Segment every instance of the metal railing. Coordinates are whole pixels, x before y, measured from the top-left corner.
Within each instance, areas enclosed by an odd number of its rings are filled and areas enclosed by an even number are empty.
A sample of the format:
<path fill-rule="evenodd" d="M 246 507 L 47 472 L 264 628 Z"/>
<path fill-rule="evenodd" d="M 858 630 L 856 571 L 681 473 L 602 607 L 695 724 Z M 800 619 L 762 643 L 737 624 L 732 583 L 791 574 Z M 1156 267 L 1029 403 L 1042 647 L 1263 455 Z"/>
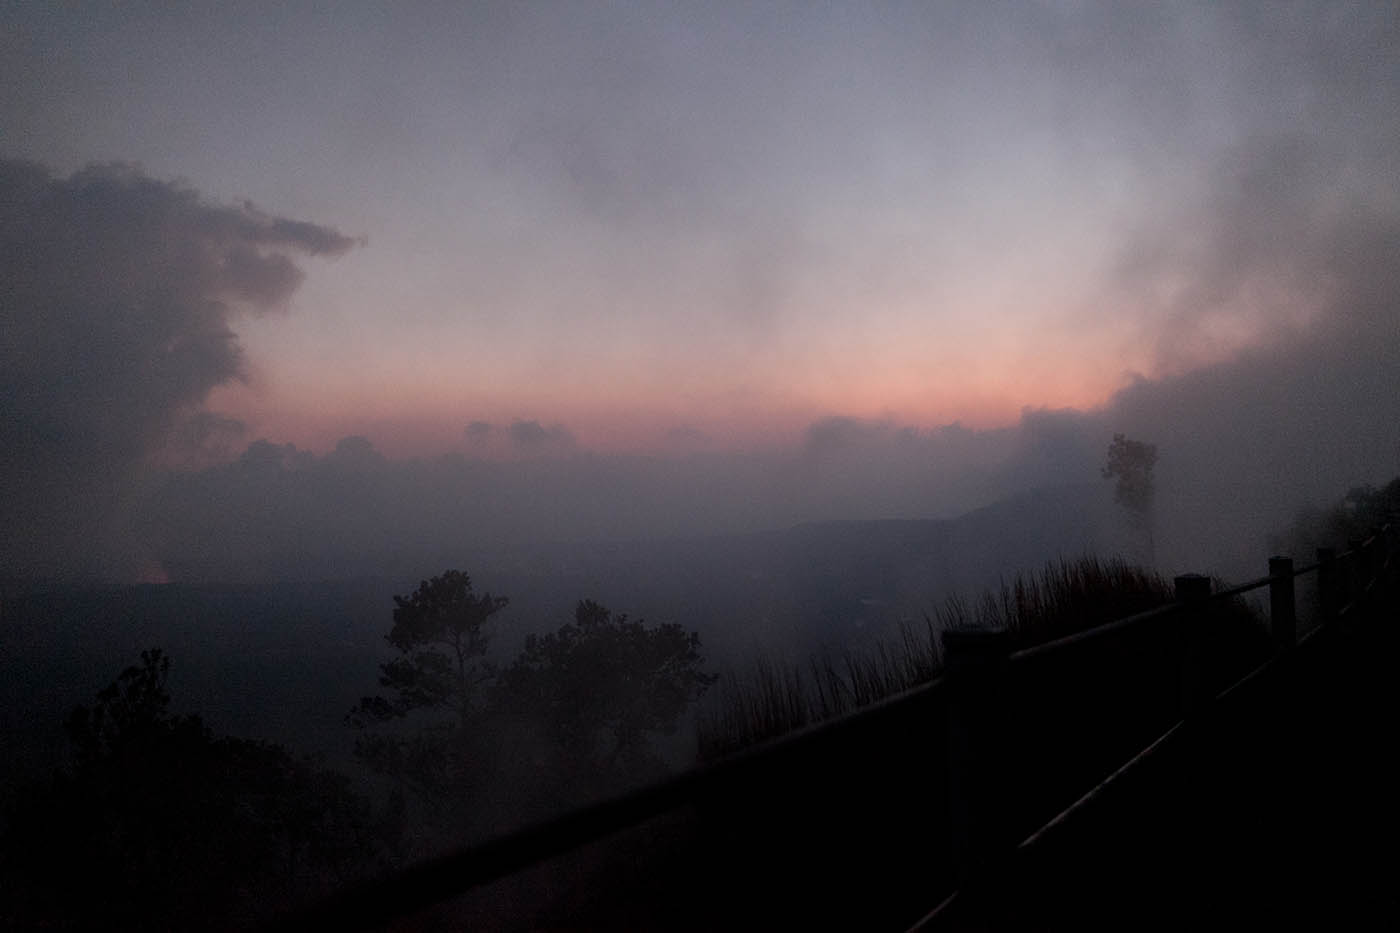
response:
<path fill-rule="evenodd" d="M 1290 558 L 1271 558 L 1268 576 L 1211 594 L 1209 578 L 1191 574 L 1176 578 L 1176 600 L 1163 606 L 1016 651 L 997 633 L 944 633 L 945 674 L 921 686 L 797 731 L 628 794 L 578 809 L 486 842 L 424 861 L 383 879 L 363 883 L 288 918 L 287 928 L 373 929 L 549 859 L 720 793 L 732 791 L 784 758 L 801 754 L 806 747 L 867 728 L 872 722 L 940 694 L 948 708 L 948 780 L 951 862 L 960 880 L 967 880 L 996 852 L 1037 846 L 1093 803 L 1104 790 L 1169 744 L 1185 722 L 1236 687 L 1208 696 L 1198 667 L 1203 661 L 1200 626 L 1192 623 L 1210 606 L 1268 587 L 1275 657 L 1247 673 L 1236 685 L 1257 675 L 1280 656 L 1307 642 L 1320 628 L 1356 612 L 1395 562 L 1394 529 L 1390 526 L 1340 554 L 1320 548 L 1315 563 L 1295 568 Z M 982 700 L 1006 672 L 1069 656 L 1111 636 L 1173 620 L 1182 645 L 1180 718 L 1075 801 L 1018 841 L 998 834 L 986 794 L 988 758 L 974 753 L 986 730 L 995 727 Z M 1316 575 L 1316 617 L 1310 630 L 1299 633 L 1294 581 L 1308 575 Z M 916 929 L 932 925 L 958 896 L 957 890 L 918 922 Z"/>

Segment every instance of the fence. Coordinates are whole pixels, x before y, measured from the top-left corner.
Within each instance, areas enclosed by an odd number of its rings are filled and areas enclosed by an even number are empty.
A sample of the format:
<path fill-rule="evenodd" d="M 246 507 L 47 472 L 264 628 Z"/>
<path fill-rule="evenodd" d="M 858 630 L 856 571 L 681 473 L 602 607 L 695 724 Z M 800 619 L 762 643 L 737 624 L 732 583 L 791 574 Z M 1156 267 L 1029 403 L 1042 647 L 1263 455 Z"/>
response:
<path fill-rule="evenodd" d="M 1244 675 L 1244 682 L 1306 643 L 1313 635 L 1358 613 L 1393 567 L 1396 535 L 1388 528 L 1340 553 L 1320 548 L 1315 563 L 1299 568 L 1288 558 L 1271 558 L 1267 577 L 1213 594 L 1207 576 L 1178 576 L 1175 603 L 1019 651 L 1001 633 L 945 632 L 945 673 L 927 685 L 624 796 L 593 805 L 482 844 L 424 862 L 386 879 L 361 885 L 292 918 L 290 927 L 373 929 L 555 856 L 681 808 L 731 799 L 799 762 L 810 762 L 818 749 L 871 747 L 871 736 L 907 735 L 940 708 L 947 713 L 938 729 L 928 726 L 925 735 L 941 747 L 947 775 L 929 785 L 944 800 L 940 827 L 948 845 L 934 861 L 950 875 L 944 882 L 931 877 L 909 894 L 942 901 L 918 923 L 932 927 L 958 898 L 957 893 L 1009 852 L 1035 847 L 1074 819 L 1112 784 L 1157 753 L 1184 724 L 1207 715 L 1214 700 L 1239 685 L 1220 681 L 1211 651 L 1211 618 L 1230 600 L 1267 589 L 1273 657 Z M 1019 808 L 1005 805 L 1026 795 L 1009 792 L 1008 780 L 1036 758 L 1033 751 L 1013 765 L 1008 758 L 1014 696 L 1036 697 L 1049 671 L 1063 672 L 1067 664 L 1109 670 L 1102 662 L 1130 656 L 1150 659 L 1141 693 L 1170 694 L 1160 707 L 1123 732 L 1107 758 L 1090 755 L 1075 767 L 1035 771 L 1042 793 Z M 1312 626 L 1300 630 L 1296 580 L 1314 581 Z M 1067 807 L 1054 803 L 1056 790 L 1079 783 Z M 1062 735 L 1035 736 L 1041 746 L 1066 741 Z M 1021 726 L 1020 740 L 1039 726 Z"/>
<path fill-rule="evenodd" d="M 1397 547 L 1393 525 L 1366 539 L 1352 541 L 1344 554 L 1329 548 L 1318 549 L 1315 563 L 1298 568 L 1289 557 L 1270 558 L 1268 576 L 1212 594 L 1209 578 L 1192 574 L 1175 578 L 1176 601 L 1168 606 L 1007 655 L 994 648 L 996 636 L 978 635 L 955 638 L 948 647 L 967 656 L 956 667 L 949 658 L 949 674 L 962 670 L 963 689 L 971 702 L 954 708 L 971 710 L 965 730 L 973 734 L 995 727 L 985 719 L 996 714 L 996 706 L 987 704 L 987 683 L 997 681 L 1012 666 L 1083 649 L 1086 644 L 1164 617 L 1175 617 L 1182 642 L 1179 717 L 1151 741 L 1058 814 L 1019 840 L 1001 825 L 1004 811 L 978 796 L 961 797 L 956 789 L 950 807 L 965 813 L 952 838 L 961 885 L 910 929 L 925 930 L 968 922 L 955 911 L 965 891 L 998 885 L 1007 894 L 1004 880 L 986 884 L 989 875 L 1012 876 L 1008 862 L 1052 841 L 1116 787 L 1179 743 L 1184 730 L 1210 717 L 1214 704 L 1242 694 L 1319 635 L 1352 622 L 1392 596 L 1382 593 L 1382 583 L 1394 579 Z M 1219 690 L 1212 690 L 1202 669 L 1207 658 L 1202 643 L 1209 605 L 1266 590 L 1268 595 L 1272 655 Z M 986 756 L 952 754 L 949 765 L 962 773 L 952 787 L 977 787 L 989 777 L 976 769 L 1000 764 Z M 1312 625 L 1300 631 L 1296 581 L 1310 576 L 1314 582 Z M 1276 720 L 1288 714 L 1285 709 L 1263 710 L 1262 715 Z"/>

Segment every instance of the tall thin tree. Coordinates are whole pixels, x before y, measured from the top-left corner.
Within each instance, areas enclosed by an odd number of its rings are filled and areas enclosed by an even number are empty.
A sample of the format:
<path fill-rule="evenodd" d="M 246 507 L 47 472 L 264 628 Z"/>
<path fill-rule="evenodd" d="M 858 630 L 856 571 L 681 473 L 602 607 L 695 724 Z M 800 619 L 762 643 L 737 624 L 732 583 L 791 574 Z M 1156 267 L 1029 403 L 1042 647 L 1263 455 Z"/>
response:
<path fill-rule="evenodd" d="M 1115 501 L 1124 508 L 1130 525 L 1145 536 L 1148 565 L 1155 564 L 1154 508 L 1155 498 L 1155 479 L 1153 473 L 1158 457 L 1157 445 L 1131 439 L 1119 433 L 1114 435 L 1107 452 L 1107 461 L 1100 471 L 1103 478 L 1116 480 Z"/>

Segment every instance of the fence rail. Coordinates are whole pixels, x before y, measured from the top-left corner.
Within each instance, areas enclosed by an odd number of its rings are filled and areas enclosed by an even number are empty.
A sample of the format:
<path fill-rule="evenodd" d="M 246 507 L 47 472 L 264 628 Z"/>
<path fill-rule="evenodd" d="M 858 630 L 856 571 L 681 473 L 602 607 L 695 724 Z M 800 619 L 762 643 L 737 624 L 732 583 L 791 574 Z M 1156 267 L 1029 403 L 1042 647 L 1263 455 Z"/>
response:
<path fill-rule="evenodd" d="M 492 840 L 419 863 L 393 876 L 354 887 L 289 918 L 287 928 L 372 929 L 459 895 L 476 887 L 735 787 L 740 787 L 786 756 L 800 755 L 805 747 L 863 730 L 879 717 L 898 713 L 937 694 L 947 703 L 949 856 L 959 883 L 967 882 L 998 856 L 1039 845 L 1087 807 L 1109 787 L 1173 742 L 1183 726 L 1234 687 L 1215 695 L 1207 690 L 1201 618 L 1213 605 L 1268 588 L 1274 656 L 1244 676 L 1249 679 L 1308 641 L 1315 632 L 1356 612 L 1396 562 L 1395 529 L 1389 526 L 1364 541 L 1354 541 L 1344 553 L 1319 548 L 1314 562 L 1297 568 L 1289 558 L 1270 558 L 1268 576 L 1213 593 L 1208 577 L 1190 574 L 1176 578 L 1175 602 L 1093 628 L 1018 650 L 1000 633 L 944 632 L 944 675 L 912 690 L 803 729 L 618 798 L 588 806 Z M 998 756 L 992 751 L 1000 724 L 996 700 L 1004 678 L 1048 660 L 1072 656 L 1112 636 L 1174 622 L 1182 660 L 1178 719 L 1071 804 L 1020 838 L 998 818 Z M 1310 575 L 1316 576 L 1316 611 L 1309 631 L 1299 633 L 1295 580 Z M 920 929 L 932 926 L 958 897 L 956 890 L 915 925 Z"/>
<path fill-rule="evenodd" d="M 1365 610 L 1381 583 L 1394 577 L 1398 560 L 1396 526 L 1389 525 L 1364 540 L 1354 540 L 1341 555 L 1329 548 L 1318 549 L 1315 562 L 1297 569 L 1290 557 L 1271 557 L 1268 576 L 1210 593 L 1208 579 L 1195 575 L 1177 576 L 1175 603 L 1011 654 L 1012 662 L 1048 657 L 1120 630 L 1161 618 L 1198 612 L 1205 606 L 1269 588 L 1270 626 L 1275 653 L 1214 695 L 1199 699 L 1183 692 L 1182 717 L 1096 785 L 1019 842 L 997 853 L 1004 860 L 1045 845 L 1116 786 L 1177 742 L 1194 717 L 1201 715 L 1210 704 L 1228 699 L 1243 690 L 1321 632 Z M 1318 585 L 1316 617 L 1308 631 L 1299 633 L 1295 580 L 1316 573 Z M 956 905 L 965 890 L 960 886 L 910 928 L 911 932 L 934 929 Z M 986 853 L 978 850 L 972 840 L 954 840 L 963 849 L 956 854 L 963 864 L 974 863 L 963 880 L 976 876 L 978 868 L 988 872 Z M 1200 682 L 1196 673 L 1183 669 L 1183 683 Z M 1184 666 L 1200 661 L 1200 656 L 1187 651 L 1183 656 Z M 967 802 L 953 801 L 952 807 L 974 805 Z M 1188 639 L 1193 628 L 1188 624 L 1183 627 Z"/>

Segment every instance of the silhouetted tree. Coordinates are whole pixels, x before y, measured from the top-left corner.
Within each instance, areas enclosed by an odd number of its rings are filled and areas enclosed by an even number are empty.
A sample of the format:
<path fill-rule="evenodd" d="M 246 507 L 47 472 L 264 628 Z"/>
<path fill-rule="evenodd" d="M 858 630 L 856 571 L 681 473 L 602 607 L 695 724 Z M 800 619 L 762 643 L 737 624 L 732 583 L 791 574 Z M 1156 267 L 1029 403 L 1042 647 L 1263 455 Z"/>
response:
<path fill-rule="evenodd" d="M 355 752 L 369 767 L 396 780 L 399 794 L 409 791 L 432 825 L 427 838 L 499 828 L 524 809 L 554 808 L 656 771 L 663 764 L 652 743 L 657 736 L 675 733 L 686 707 L 715 679 L 701 670 L 700 636 L 673 624 L 649 627 L 590 601 L 579 602 L 572 621 L 551 634 L 529 636 L 519 655 L 502 668 L 486 658 L 488 620 L 508 602 L 504 598 L 475 594 L 466 573 L 451 571 L 425 582 L 408 598 L 395 597 L 394 627 L 388 638 L 401 655 L 381 667 L 380 683 L 389 694 L 363 698 L 347 719 L 361 729 Z"/>
<path fill-rule="evenodd" d="M 1115 501 L 1124 508 L 1132 527 L 1146 535 L 1148 564 L 1155 562 L 1155 544 L 1153 530 L 1153 508 L 1155 496 L 1155 481 L 1153 473 L 1157 460 L 1157 449 L 1155 445 L 1130 439 L 1122 434 L 1115 434 L 1107 452 L 1107 462 L 1100 472 L 1103 478 L 1116 480 Z"/>
<path fill-rule="evenodd" d="M 400 716 L 419 708 L 447 708 L 465 718 L 473 707 L 478 687 L 492 675 L 474 662 L 485 653 L 490 634 L 484 628 L 490 617 L 508 604 L 507 598 L 475 594 L 468 574 L 451 570 L 422 583 L 409 597 L 395 596 L 394 625 L 387 639 L 402 655 L 381 666 L 381 685 L 393 691 L 395 697 L 388 701 L 390 715 Z"/>
<path fill-rule="evenodd" d="M 508 604 L 507 598 L 475 593 L 470 577 L 461 571 L 450 570 L 423 582 L 409 597 L 394 596 L 393 626 L 387 638 L 400 655 L 381 666 L 380 685 L 390 694 L 363 698 L 346 719 L 364 731 L 356 742 L 356 754 L 374 770 L 394 777 L 433 797 L 446 793 L 471 771 L 472 726 L 481 720 L 483 688 L 496 672 L 484 659 L 490 633 L 485 629 L 489 618 Z M 368 727 L 400 720 L 421 710 L 427 719 L 418 730 L 398 729 L 368 731 Z"/>
<path fill-rule="evenodd" d="M 576 606 L 574 622 L 549 635 L 528 637 L 523 651 L 502 674 L 493 701 L 507 715 L 524 716 L 540 724 L 561 757 L 562 770 L 603 776 L 634 776 L 654 769 L 659 763 L 650 739 L 657 734 L 673 735 L 686 708 L 714 682 L 715 676 L 702 672 L 699 635 L 671 622 L 650 628 L 591 601 L 582 601 Z"/>

